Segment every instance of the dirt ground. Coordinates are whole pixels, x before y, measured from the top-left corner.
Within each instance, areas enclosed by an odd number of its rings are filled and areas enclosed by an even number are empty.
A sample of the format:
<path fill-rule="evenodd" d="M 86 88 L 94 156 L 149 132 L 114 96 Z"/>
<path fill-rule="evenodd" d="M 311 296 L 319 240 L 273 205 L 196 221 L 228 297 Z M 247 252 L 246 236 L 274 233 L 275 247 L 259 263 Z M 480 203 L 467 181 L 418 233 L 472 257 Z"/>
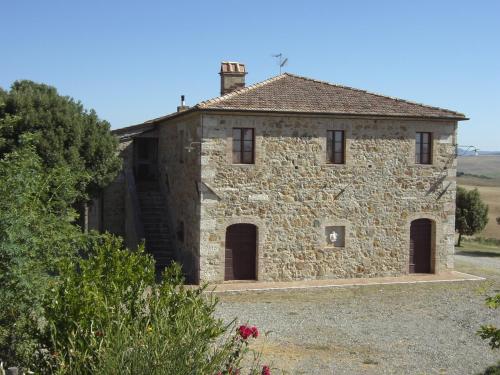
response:
<path fill-rule="evenodd" d="M 500 311 L 490 310 L 484 306 L 485 295 L 500 291 L 500 249 L 478 248 L 468 245 L 457 252 L 456 270 L 486 277 L 487 281 L 349 287 L 319 290 L 252 292 L 222 295 L 217 314 L 229 322 L 237 316 L 239 321 L 257 325 L 267 336 L 257 339 L 254 348 L 263 352 L 263 361 L 272 364 L 275 369 L 274 374 L 485 374 L 486 368 L 497 363 L 500 358 L 500 352 L 494 352 L 475 334 L 482 324 L 492 323 L 500 326 Z"/>

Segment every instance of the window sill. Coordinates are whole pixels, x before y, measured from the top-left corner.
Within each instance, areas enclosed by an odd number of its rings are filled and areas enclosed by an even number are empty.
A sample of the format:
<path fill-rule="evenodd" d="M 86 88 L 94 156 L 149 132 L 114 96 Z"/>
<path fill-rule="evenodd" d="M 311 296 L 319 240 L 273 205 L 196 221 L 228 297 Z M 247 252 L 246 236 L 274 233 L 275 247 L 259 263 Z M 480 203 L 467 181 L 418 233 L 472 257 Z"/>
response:
<path fill-rule="evenodd" d="M 347 164 L 345 163 L 341 164 L 329 163 L 324 163 L 323 165 L 327 167 L 336 168 L 342 168 L 347 166 Z"/>
<path fill-rule="evenodd" d="M 422 168 L 429 168 L 436 167 L 436 165 L 432 164 L 425 164 L 413 163 L 414 168 L 415 167 Z"/>
<path fill-rule="evenodd" d="M 236 164 L 232 163 L 234 164 L 230 164 L 230 166 L 235 167 L 250 168 L 255 166 L 256 165 L 255 163 L 249 164 Z"/>

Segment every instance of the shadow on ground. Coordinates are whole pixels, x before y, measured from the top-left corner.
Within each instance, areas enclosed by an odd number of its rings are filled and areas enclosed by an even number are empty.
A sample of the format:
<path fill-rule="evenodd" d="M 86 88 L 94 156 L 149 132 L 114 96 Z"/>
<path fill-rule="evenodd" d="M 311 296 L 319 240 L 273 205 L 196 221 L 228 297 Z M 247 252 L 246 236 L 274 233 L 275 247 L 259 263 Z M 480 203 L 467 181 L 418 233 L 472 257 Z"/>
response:
<path fill-rule="evenodd" d="M 457 256 L 458 255 L 468 256 L 475 257 L 500 257 L 500 253 L 498 252 L 478 251 L 471 251 L 463 250 L 460 250 L 456 251 Z"/>

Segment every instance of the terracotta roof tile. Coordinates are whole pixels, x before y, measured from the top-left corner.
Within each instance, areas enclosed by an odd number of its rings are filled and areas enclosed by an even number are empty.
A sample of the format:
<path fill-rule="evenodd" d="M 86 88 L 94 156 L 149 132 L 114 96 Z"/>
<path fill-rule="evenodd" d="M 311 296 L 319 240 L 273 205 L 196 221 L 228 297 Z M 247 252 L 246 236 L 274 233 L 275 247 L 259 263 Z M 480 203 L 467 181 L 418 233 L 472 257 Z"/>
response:
<path fill-rule="evenodd" d="M 373 93 L 366 91 L 299 76 L 288 73 L 285 73 L 248 87 L 200 103 L 194 107 L 200 109 L 223 110 L 308 113 L 314 113 L 379 116 L 413 117 L 459 119 L 467 119 L 463 114 L 449 110 Z"/>

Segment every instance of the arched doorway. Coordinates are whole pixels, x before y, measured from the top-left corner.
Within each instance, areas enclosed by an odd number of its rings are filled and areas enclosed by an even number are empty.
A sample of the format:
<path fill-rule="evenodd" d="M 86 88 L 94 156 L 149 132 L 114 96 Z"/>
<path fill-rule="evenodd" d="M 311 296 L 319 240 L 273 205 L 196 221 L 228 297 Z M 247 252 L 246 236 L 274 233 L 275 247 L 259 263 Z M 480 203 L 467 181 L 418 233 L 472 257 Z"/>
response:
<path fill-rule="evenodd" d="M 225 280 L 256 280 L 256 264 L 257 242 L 257 227 L 252 224 L 233 224 L 227 228 L 226 232 L 225 263 Z"/>
<path fill-rule="evenodd" d="M 431 273 L 431 260 L 432 238 L 432 221 L 428 219 L 418 219 L 411 222 L 410 233 L 410 243 L 409 266 L 409 273 Z"/>

